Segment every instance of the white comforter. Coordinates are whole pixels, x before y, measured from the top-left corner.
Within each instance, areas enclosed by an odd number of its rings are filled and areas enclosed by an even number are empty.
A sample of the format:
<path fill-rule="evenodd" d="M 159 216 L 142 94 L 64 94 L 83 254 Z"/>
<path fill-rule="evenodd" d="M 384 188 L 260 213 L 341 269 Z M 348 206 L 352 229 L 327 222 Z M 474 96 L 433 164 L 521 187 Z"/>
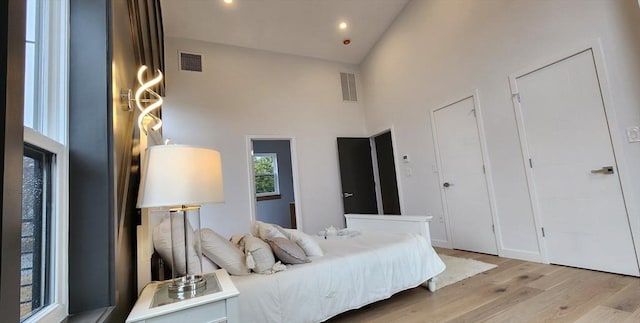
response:
<path fill-rule="evenodd" d="M 313 257 L 311 263 L 287 266 L 287 270 L 271 275 L 254 274 L 247 276 L 232 276 L 233 281 L 239 291 L 239 308 L 241 322 L 284 322 L 288 323 L 303 322 L 320 322 L 345 311 L 387 298 L 397 292 L 417 286 L 443 271 L 445 266 L 431 246 L 422 236 L 411 234 L 369 232 L 349 239 L 319 240 L 325 255 L 321 257 Z"/>

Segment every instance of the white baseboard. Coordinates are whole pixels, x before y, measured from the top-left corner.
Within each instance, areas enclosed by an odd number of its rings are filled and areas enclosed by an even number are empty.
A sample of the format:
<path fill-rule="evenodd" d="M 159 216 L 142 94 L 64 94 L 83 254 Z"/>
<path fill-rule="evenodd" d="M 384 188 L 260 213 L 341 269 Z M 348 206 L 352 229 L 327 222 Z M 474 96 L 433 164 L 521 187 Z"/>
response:
<path fill-rule="evenodd" d="M 445 240 L 433 239 L 430 241 L 432 242 L 432 246 L 437 247 L 452 249 L 452 246 L 450 242 Z"/>
<path fill-rule="evenodd" d="M 544 263 L 544 262 L 540 253 L 522 250 L 504 248 L 499 251 L 499 256 L 502 257 L 515 259 L 534 262 L 540 263 Z"/>

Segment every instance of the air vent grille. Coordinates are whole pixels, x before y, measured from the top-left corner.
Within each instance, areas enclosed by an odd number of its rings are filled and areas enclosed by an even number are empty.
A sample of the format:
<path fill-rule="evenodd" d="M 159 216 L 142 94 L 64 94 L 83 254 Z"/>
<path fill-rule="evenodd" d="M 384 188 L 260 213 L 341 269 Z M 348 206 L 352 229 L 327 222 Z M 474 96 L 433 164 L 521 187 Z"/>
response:
<path fill-rule="evenodd" d="M 342 90 L 343 101 L 357 102 L 356 84 L 355 79 L 355 74 L 351 73 L 340 73 Z"/>
<path fill-rule="evenodd" d="M 183 71 L 189 71 L 202 72 L 202 55 L 182 52 L 180 52 L 180 69 Z"/>

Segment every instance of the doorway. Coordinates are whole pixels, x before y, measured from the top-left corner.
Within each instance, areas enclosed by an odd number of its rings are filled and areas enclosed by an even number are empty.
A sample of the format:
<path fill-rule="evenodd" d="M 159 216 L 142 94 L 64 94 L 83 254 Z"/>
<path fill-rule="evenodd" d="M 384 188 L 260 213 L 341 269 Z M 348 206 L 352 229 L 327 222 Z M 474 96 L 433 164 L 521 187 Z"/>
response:
<path fill-rule="evenodd" d="M 378 209 L 372 159 L 371 143 L 369 138 L 348 138 L 342 137 L 337 139 L 338 153 L 342 189 L 343 209 L 345 214 L 378 214 Z"/>
<path fill-rule="evenodd" d="M 449 229 L 448 231 L 453 248 L 490 254 L 497 254 L 497 246 L 490 191 L 486 174 L 487 170 L 479 127 L 477 102 L 473 95 L 461 100 L 432 111 L 433 132 L 435 144 L 436 154 L 438 161 L 444 212 Z"/>
<path fill-rule="evenodd" d="M 339 163 L 342 189 L 344 214 L 376 214 L 401 215 L 401 210 L 396 171 L 395 157 L 391 129 L 370 137 L 337 137 Z"/>
<path fill-rule="evenodd" d="M 593 49 L 590 48 L 511 78 L 513 98 L 534 212 L 540 224 L 540 237 L 550 263 L 638 276 L 639 270 L 617 162 L 614 150 L 604 98 Z"/>
<path fill-rule="evenodd" d="M 396 169 L 391 130 L 372 137 L 373 147 L 375 150 L 375 159 L 374 163 L 377 167 L 377 176 L 379 184 L 377 187 L 381 201 L 381 206 L 379 202 L 378 207 L 382 209 L 382 214 L 393 214 L 397 215 L 401 214 L 396 173 Z"/>
<path fill-rule="evenodd" d="M 285 228 L 298 228 L 298 216 L 296 201 L 296 192 L 293 149 L 291 139 L 264 138 L 254 137 L 250 139 L 250 171 L 252 175 L 250 182 L 254 204 L 253 212 L 255 220 L 277 224 Z"/>

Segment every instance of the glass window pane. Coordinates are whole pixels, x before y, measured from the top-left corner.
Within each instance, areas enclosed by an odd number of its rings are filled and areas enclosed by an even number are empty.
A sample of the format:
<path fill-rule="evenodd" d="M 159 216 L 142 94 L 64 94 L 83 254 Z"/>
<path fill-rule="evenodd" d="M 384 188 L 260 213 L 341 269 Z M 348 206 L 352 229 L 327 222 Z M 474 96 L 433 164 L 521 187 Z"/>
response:
<path fill-rule="evenodd" d="M 22 214 L 21 262 L 20 316 L 22 320 L 49 304 L 46 287 L 49 267 L 47 248 L 47 215 L 48 209 L 47 204 L 50 181 L 48 177 L 51 171 L 51 153 L 26 145 L 23 157 Z"/>
<path fill-rule="evenodd" d="M 36 26 L 37 18 L 36 20 L 37 12 L 37 5 L 36 0 L 27 0 L 26 24 L 26 40 L 32 42 L 36 40 Z"/>
<path fill-rule="evenodd" d="M 254 155 L 255 192 L 256 190 L 256 195 L 261 196 L 279 194 L 279 188 L 277 174 L 277 155 L 274 153 L 258 153 Z"/>
<path fill-rule="evenodd" d="M 274 193 L 275 191 L 275 177 L 272 175 L 257 175 L 255 179 L 256 188 L 256 192 L 257 194 L 266 193 Z"/>
<path fill-rule="evenodd" d="M 36 61 L 35 52 L 35 44 L 27 42 L 25 46 L 25 75 L 24 98 L 24 125 L 31 128 L 34 128 L 35 120 L 35 71 L 35 65 Z"/>
<path fill-rule="evenodd" d="M 256 174 L 273 174 L 273 158 L 271 157 L 261 156 L 258 156 L 254 157 L 254 165 Z"/>

